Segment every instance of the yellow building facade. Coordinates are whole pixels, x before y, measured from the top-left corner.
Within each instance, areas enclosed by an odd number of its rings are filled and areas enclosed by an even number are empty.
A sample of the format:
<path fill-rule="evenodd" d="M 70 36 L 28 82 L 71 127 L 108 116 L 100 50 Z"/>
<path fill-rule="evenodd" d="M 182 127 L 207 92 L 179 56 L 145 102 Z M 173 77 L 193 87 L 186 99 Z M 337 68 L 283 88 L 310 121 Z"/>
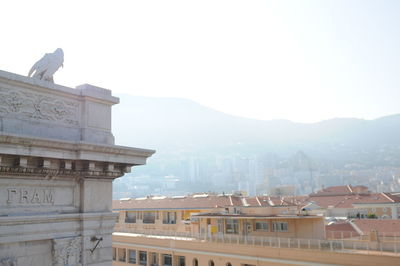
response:
<path fill-rule="evenodd" d="M 357 240 L 325 240 L 324 216 L 303 215 L 298 207 L 271 199 L 265 200 L 231 196 L 204 195 L 200 197 L 188 197 L 179 199 L 163 198 L 119 201 L 114 203 L 114 211 L 119 211 L 119 219 L 113 235 L 113 265 L 180 266 L 238 266 L 273 265 L 375 265 L 384 262 L 388 265 L 400 265 L 400 246 Z"/>

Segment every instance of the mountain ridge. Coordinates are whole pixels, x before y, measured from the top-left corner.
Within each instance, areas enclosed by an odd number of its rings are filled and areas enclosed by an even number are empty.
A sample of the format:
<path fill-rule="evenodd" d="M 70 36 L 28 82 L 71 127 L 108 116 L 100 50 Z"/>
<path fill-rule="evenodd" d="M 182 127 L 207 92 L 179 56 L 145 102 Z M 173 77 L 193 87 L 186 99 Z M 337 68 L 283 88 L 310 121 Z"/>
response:
<path fill-rule="evenodd" d="M 227 114 L 202 105 L 190 99 L 137 96 L 120 95 L 121 103 L 113 108 L 113 131 L 118 144 L 151 148 L 162 151 L 166 150 L 183 149 L 190 150 L 194 152 L 207 150 L 214 153 L 229 152 L 235 152 L 235 149 L 257 152 L 268 151 L 280 153 L 294 152 L 298 150 L 303 150 L 316 156 L 330 157 L 343 156 L 348 159 L 355 157 L 348 154 L 361 152 L 366 149 L 370 153 L 379 148 L 390 146 L 400 147 L 400 138 L 396 137 L 400 134 L 400 113 L 369 120 L 356 118 L 334 118 L 313 123 L 301 123 L 283 119 L 271 120 L 263 120 L 248 118 Z"/>

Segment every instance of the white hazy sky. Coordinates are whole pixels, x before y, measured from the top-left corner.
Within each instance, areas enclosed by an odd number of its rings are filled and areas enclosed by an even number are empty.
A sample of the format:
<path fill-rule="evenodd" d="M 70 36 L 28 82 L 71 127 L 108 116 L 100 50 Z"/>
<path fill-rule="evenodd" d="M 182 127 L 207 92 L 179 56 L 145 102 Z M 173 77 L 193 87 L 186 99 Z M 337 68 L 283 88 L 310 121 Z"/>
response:
<path fill-rule="evenodd" d="M 87 83 L 110 89 L 115 93 L 126 93 L 134 95 L 189 98 L 209 107 L 231 114 L 260 119 L 287 119 L 300 122 L 311 122 L 337 117 L 354 117 L 370 119 L 400 112 L 400 1 L 355 1 L 351 0 L 279 1 L 228 0 L 174 1 L 70 1 L 13 1 L 1 1 L 0 69 L 26 75 L 32 65 L 47 52 L 52 52 L 58 47 L 63 48 L 65 54 L 64 67 L 54 75 L 56 83 L 73 87 L 80 84 Z"/>

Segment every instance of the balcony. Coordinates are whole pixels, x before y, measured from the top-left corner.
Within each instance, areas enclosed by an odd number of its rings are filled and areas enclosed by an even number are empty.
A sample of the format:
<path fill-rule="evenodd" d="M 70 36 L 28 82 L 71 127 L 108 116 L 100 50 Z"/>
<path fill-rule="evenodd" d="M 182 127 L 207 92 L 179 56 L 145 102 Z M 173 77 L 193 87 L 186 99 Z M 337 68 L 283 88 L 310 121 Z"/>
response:
<path fill-rule="evenodd" d="M 397 256 L 400 256 L 400 241 L 382 241 L 378 242 L 359 239 L 305 239 L 295 238 L 273 237 L 234 235 L 221 235 L 215 234 L 211 235 L 205 234 L 198 234 L 186 232 L 152 230 L 118 229 L 118 232 L 113 233 L 117 235 L 121 233 L 127 236 L 141 238 L 152 238 L 177 240 L 182 241 L 207 242 L 234 245 L 255 246 L 275 248 L 297 249 L 308 250 L 317 250 L 331 252 L 356 253 Z"/>

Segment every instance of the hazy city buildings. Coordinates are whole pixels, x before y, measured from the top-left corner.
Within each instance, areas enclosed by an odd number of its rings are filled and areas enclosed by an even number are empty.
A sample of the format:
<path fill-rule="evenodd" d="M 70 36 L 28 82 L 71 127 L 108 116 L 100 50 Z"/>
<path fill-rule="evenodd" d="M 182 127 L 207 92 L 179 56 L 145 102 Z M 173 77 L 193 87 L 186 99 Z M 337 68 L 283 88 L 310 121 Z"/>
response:
<path fill-rule="evenodd" d="M 356 221 L 354 226 L 343 224 L 336 228 L 325 226 L 326 222 L 324 215 L 312 215 L 299 198 L 267 197 L 269 196 L 247 197 L 238 194 L 234 195 L 196 194 L 188 196 L 162 197 L 150 197 L 134 199 L 127 198 L 113 201 L 113 209 L 120 214 L 113 236 L 113 253 L 114 265 L 158 265 L 163 266 L 208 265 L 221 266 L 232 265 L 236 266 L 265 265 L 330 265 L 334 264 L 347 265 L 375 265 L 379 263 L 394 265 L 400 262 L 399 243 L 395 236 L 387 234 L 383 236 L 378 231 L 373 235 L 368 231 L 381 224 L 368 225 L 367 219 Z M 386 221 L 395 229 L 400 225 L 399 220 L 375 220 Z"/>

